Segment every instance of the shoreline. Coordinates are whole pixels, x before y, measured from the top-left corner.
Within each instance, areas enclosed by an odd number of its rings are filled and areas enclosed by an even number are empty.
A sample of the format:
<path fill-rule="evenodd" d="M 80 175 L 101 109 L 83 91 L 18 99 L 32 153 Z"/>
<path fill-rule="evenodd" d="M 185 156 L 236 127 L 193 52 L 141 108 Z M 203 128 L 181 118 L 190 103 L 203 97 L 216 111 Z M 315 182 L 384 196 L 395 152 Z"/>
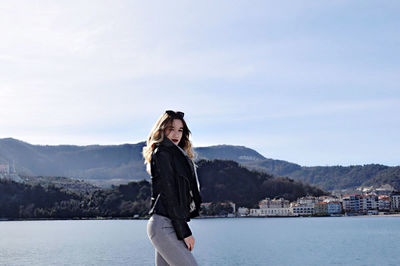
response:
<path fill-rule="evenodd" d="M 355 216 L 358 217 L 366 216 L 369 217 L 400 217 L 400 213 L 395 213 L 397 214 L 385 214 L 371 215 L 367 215 Z"/>
<path fill-rule="evenodd" d="M 392 213 L 394 214 L 389 214 L 367 215 L 351 215 L 329 216 L 243 216 L 235 217 L 213 216 L 208 216 L 192 218 L 192 220 L 197 219 L 218 219 L 247 218 L 328 218 L 333 217 L 331 218 L 344 217 L 362 217 L 366 218 L 373 217 L 400 217 L 400 213 Z M 131 217 L 107 217 L 85 218 L 80 218 L 36 218 L 18 219 L 14 219 L 0 218 L 0 222 L 19 221 L 66 221 L 70 220 L 71 221 L 94 220 L 148 220 L 150 217 L 139 217 L 135 218 Z"/>

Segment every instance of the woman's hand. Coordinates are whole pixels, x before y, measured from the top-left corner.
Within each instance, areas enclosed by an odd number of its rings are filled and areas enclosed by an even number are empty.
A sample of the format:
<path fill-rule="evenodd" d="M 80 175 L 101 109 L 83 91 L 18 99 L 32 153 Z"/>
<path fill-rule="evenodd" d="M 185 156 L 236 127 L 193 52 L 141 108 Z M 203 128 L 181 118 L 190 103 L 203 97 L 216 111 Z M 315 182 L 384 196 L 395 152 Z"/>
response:
<path fill-rule="evenodd" d="M 194 248 L 194 244 L 195 240 L 193 236 L 191 235 L 188 237 L 184 238 L 184 241 L 190 251 L 192 251 Z"/>

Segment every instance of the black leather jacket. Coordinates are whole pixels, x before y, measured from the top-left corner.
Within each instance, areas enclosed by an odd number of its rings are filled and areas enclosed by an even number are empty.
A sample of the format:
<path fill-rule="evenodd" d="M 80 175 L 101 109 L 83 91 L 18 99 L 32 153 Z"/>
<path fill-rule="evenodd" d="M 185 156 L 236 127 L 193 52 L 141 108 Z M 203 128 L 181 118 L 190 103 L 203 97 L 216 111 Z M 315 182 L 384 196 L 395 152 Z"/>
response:
<path fill-rule="evenodd" d="M 171 141 L 165 136 L 164 140 L 157 145 L 153 152 L 151 162 L 152 197 L 150 214 L 156 213 L 170 218 L 178 239 L 184 239 L 192 234 L 187 222 L 192 218 L 199 216 L 201 198 L 197 184 L 194 166 L 192 160 Z M 190 212 L 190 205 L 193 200 L 196 209 Z"/>

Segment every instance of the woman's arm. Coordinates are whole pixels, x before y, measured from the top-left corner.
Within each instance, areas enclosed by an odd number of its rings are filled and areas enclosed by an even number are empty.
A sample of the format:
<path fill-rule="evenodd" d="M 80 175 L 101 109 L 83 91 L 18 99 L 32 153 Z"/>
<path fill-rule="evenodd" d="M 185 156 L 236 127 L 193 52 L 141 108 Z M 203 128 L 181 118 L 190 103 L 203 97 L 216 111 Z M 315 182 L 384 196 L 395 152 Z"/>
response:
<path fill-rule="evenodd" d="M 161 200 L 165 206 L 167 210 L 169 218 L 172 220 L 172 224 L 176 232 L 178 239 L 182 240 L 188 236 L 192 235 L 191 231 L 186 221 L 186 217 L 184 215 L 185 212 L 184 207 L 179 204 L 178 195 L 178 191 L 176 185 L 174 173 L 172 166 L 171 155 L 170 153 L 162 149 L 158 149 L 153 155 L 155 166 L 156 173 L 159 177 L 160 188 L 161 196 Z"/>

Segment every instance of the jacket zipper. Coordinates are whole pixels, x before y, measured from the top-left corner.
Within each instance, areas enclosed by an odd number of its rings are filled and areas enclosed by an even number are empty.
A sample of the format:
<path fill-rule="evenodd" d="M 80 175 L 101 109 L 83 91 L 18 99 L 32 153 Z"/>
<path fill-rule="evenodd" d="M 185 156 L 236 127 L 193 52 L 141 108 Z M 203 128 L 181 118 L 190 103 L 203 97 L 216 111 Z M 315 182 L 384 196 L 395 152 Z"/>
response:
<path fill-rule="evenodd" d="M 153 209 L 154 209 L 158 201 L 161 194 L 160 192 L 155 200 L 153 207 Z"/>
<path fill-rule="evenodd" d="M 161 194 L 162 193 L 159 193 L 155 201 L 154 205 L 156 205 L 157 202 Z"/>

